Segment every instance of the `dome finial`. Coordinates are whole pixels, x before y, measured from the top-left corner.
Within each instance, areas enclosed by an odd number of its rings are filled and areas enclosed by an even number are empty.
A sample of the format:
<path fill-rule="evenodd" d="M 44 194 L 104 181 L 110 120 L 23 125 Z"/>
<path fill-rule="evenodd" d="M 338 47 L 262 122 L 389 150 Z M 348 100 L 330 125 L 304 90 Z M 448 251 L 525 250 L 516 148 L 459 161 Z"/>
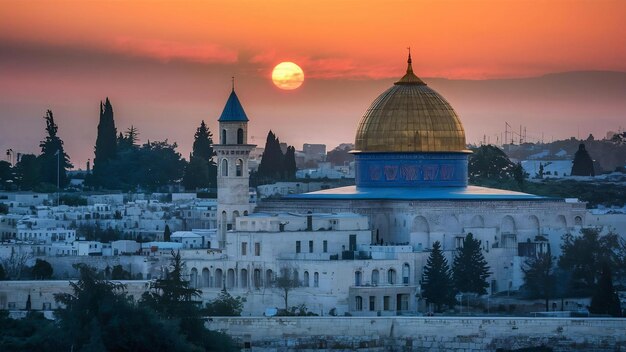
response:
<path fill-rule="evenodd" d="M 235 77 L 233 76 L 231 77 L 232 83 L 232 92 L 234 92 L 235 81 Z"/>
<path fill-rule="evenodd" d="M 407 62 L 408 64 L 407 69 L 407 73 L 413 73 L 412 65 L 411 50 L 410 45 L 408 48 L 407 46 L 408 54 L 408 58 Z"/>
<path fill-rule="evenodd" d="M 406 73 L 399 81 L 395 82 L 395 85 L 426 85 L 422 80 L 415 75 L 413 71 L 412 66 L 411 48 L 407 46 L 408 53 L 407 68 Z"/>

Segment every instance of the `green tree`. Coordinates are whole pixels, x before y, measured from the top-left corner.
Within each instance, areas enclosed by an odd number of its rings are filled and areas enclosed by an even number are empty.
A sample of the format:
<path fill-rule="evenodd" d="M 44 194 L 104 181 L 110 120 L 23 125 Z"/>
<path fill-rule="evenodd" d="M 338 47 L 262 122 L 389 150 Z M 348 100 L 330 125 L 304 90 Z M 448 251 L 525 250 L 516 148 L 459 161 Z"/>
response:
<path fill-rule="evenodd" d="M 519 188 L 523 191 L 525 187 L 525 179 L 527 176 L 527 174 L 524 170 L 521 164 L 521 162 L 518 162 L 514 167 L 512 171 L 513 177 Z"/>
<path fill-rule="evenodd" d="M 199 188 L 208 188 L 211 184 L 209 177 L 209 168 L 206 160 L 201 157 L 191 156 L 190 161 L 186 166 L 185 171 L 182 182 L 186 190 L 195 190 Z"/>
<path fill-rule="evenodd" d="M 52 277 L 53 273 L 53 269 L 50 263 L 44 260 L 38 259 L 36 259 L 36 261 L 32 269 L 32 273 L 33 277 L 37 280 L 48 280 Z"/>
<path fill-rule="evenodd" d="M 183 179 L 183 184 L 186 189 L 191 189 L 213 187 L 217 187 L 217 166 L 213 158 L 215 154 L 212 146 L 213 142 L 212 138 L 212 134 L 203 120 L 194 135 L 193 151 L 190 157 L 190 161 L 185 171 L 185 175 Z"/>
<path fill-rule="evenodd" d="M 163 278 L 158 279 L 151 283 L 150 290 L 142 295 L 142 305 L 152 308 L 163 319 L 177 322 L 180 330 L 184 333 L 187 340 L 207 350 L 232 350 L 232 342 L 229 338 L 221 334 L 207 330 L 204 325 L 206 319 L 202 317 L 199 302 L 195 301 L 199 296 L 201 291 L 190 287 L 190 282 L 184 279 L 185 265 L 179 253 L 172 251 L 172 257 L 169 268 L 165 272 Z"/>
<path fill-rule="evenodd" d="M 481 245 L 481 241 L 474 238 L 472 233 L 468 233 L 464 240 L 463 245 L 457 252 L 453 262 L 453 279 L 455 288 L 459 292 L 467 293 L 486 294 L 489 286 L 487 279 L 490 274 L 488 265 L 482 253 Z"/>
<path fill-rule="evenodd" d="M 9 310 L 0 310 L 0 347 L 0 351 L 17 351 L 40 352 L 55 350 L 60 351 L 67 351 L 70 347 L 68 343 L 61 340 L 59 334 L 59 330 L 54 321 L 46 319 L 41 312 L 29 312 L 23 319 L 12 319 L 9 315 Z"/>
<path fill-rule="evenodd" d="M 62 350 L 111 351 L 194 351 L 199 349 L 184 338 L 179 328 L 172 322 L 158 318 L 153 312 L 135 305 L 125 292 L 125 286 L 98 278 L 96 270 L 81 264 L 76 266 L 80 273 L 80 279 L 76 282 L 71 282 L 72 293 L 59 294 L 55 295 L 56 300 L 66 308 L 56 311 L 58 323 L 57 337 L 67 345 Z"/>
<path fill-rule="evenodd" d="M 0 262 L 0 281 L 6 280 L 7 278 L 6 271 L 5 273 L 4 267 Z"/>
<path fill-rule="evenodd" d="M 524 287 L 530 294 L 532 298 L 539 297 L 545 299 L 545 307 L 546 311 L 549 311 L 549 299 L 555 296 L 556 284 L 556 277 L 554 261 L 550 251 L 546 253 L 541 253 L 536 256 L 527 259 L 522 270 L 524 274 Z"/>
<path fill-rule="evenodd" d="M 4 160 L 0 161 L 0 187 L 4 187 L 8 185 L 7 182 L 12 182 L 13 180 L 13 168 L 12 168 L 10 163 Z"/>
<path fill-rule="evenodd" d="M 442 305 L 454 305 L 454 296 L 453 283 L 450 268 L 447 261 L 442 252 L 440 242 L 436 241 L 432 244 L 432 249 L 424 269 L 424 277 L 422 285 L 422 296 L 430 303 L 435 305 L 437 311 L 441 311 Z"/>
<path fill-rule="evenodd" d="M 280 271 L 280 275 L 274 279 L 273 285 L 281 291 L 285 306 L 285 311 L 289 310 L 288 301 L 289 293 L 294 289 L 300 286 L 300 284 L 295 274 L 295 270 L 288 267 L 283 267 Z"/>
<path fill-rule="evenodd" d="M 266 180 L 266 182 L 273 182 L 280 179 L 283 173 L 283 167 L 284 169 L 283 161 L 284 157 L 280 147 L 280 141 L 270 129 L 267 136 L 265 147 L 258 170 L 258 177 L 262 180 Z"/>
<path fill-rule="evenodd" d="M 593 295 L 589 311 L 595 314 L 607 314 L 616 317 L 622 316 L 621 304 L 616 290 L 613 285 L 613 283 L 610 266 L 605 263 L 602 268 L 602 272 L 597 286 Z"/>
<path fill-rule="evenodd" d="M 470 155 L 468 163 L 468 168 L 469 180 L 472 182 L 485 179 L 494 180 L 506 180 L 514 178 L 515 163 L 511 162 L 505 153 L 497 147 L 492 145 L 484 145 L 473 150 L 473 154 Z"/>
<path fill-rule="evenodd" d="M 108 97 L 107 97 L 104 103 L 100 101 L 100 112 L 99 123 L 97 129 L 97 137 L 95 147 L 95 153 L 93 169 L 93 182 L 97 185 L 102 185 L 103 180 L 109 177 L 107 167 L 109 161 L 115 158 L 117 153 L 117 131 L 115 126 L 113 109 Z"/>
<path fill-rule="evenodd" d="M 246 299 L 238 296 L 234 298 L 224 287 L 219 295 L 213 300 L 207 304 L 205 309 L 205 313 L 210 316 L 240 316 L 243 308 L 243 305 Z"/>
<path fill-rule="evenodd" d="M 166 224 L 164 230 L 164 239 L 162 239 L 166 242 L 169 242 L 171 239 L 171 231 L 168 224 Z"/>
<path fill-rule="evenodd" d="M 123 265 L 114 265 L 111 271 L 111 279 L 114 280 L 129 280 L 131 279 L 131 275 L 129 271 L 125 270 L 122 266 Z"/>
<path fill-rule="evenodd" d="M 17 183 L 21 190 L 30 190 L 37 186 L 41 181 L 40 168 L 40 162 L 36 156 L 32 154 L 26 154 L 21 157 L 20 161 L 16 165 L 16 179 Z M 56 171 L 56 165 L 55 168 Z"/>
<path fill-rule="evenodd" d="M 609 233 L 603 236 L 600 235 L 597 229 L 588 228 L 581 230 L 581 236 L 573 236 L 570 234 L 563 235 L 561 247 L 562 252 L 558 264 L 560 268 L 571 271 L 574 288 L 589 290 L 593 288 L 598 281 L 602 271 L 602 267 L 605 262 L 611 270 L 619 275 L 624 275 L 624 268 L 619 265 L 623 262 L 622 249 L 618 235 L 614 233 Z"/>
<path fill-rule="evenodd" d="M 54 120 L 53 114 L 51 110 L 47 110 L 44 120 L 46 121 L 46 137 L 40 143 L 42 154 L 38 157 L 40 166 L 40 180 L 43 182 L 56 185 L 58 180 L 60 187 L 65 187 L 69 181 L 66 170 L 73 167 L 68 156 L 64 151 L 63 142 L 58 135 L 58 127 Z"/>

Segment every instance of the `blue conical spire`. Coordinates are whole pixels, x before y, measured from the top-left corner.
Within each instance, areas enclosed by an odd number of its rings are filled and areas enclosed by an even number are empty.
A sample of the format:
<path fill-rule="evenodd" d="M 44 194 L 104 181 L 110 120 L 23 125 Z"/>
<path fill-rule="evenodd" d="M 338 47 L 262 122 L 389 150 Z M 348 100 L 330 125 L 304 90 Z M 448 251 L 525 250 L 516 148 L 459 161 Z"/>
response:
<path fill-rule="evenodd" d="M 223 111 L 218 121 L 221 122 L 247 122 L 248 120 L 247 116 L 234 90 L 234 84 L 232 91 L 227 101 Z"/>

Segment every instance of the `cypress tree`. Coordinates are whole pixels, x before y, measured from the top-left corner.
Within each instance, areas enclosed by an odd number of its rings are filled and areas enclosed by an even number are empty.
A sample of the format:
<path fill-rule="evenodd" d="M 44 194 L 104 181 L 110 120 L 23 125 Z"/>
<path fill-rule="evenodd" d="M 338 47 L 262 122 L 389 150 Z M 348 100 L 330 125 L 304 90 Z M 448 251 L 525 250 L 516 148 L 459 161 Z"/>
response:
<path fill-rule="evenodd" d="M 486 282 L 490 274 L 488 265 L 482 253 L 480 241 L 473 238 L 473 234 L 469 233 L 464 240 L 463 247 L 458 250 L 453 263 L 453 276 L 455 287 L 458 292 L 471 293 L 475 293 L 481 295 L 487 293 L 486 289 L 490 285 Z"/>
<path fill-rule="evenodd" d="M 284 178 L 286 180 L 291 180 L 295 179 L 297 168 L 295 158 L 295 147 L 289 146 L 286 151 L 283 164 Z"/>
<path fill-rule="evenodd" d="M 270 130 L 267 136 L 265 147 L 259 167 L 258 172 L 259 178 L 274 181 L 280 179 L 284 173 L 284 161 L 283 163 L 284 156 L 280 148 L 280 141 L 271 130 Z"/>
<path fill-rule="evenodd" d="M 38 158 L 40 166 L 41 181 L 55 185 L 59 183 L 61 187 L 65 186 L 68 182 L 66 169 L 72 167 L 69 157 L 64 151 L 63 142 L 57 135 L 58 127 L 54 120 L 53 114 L 51 110 L 47 110 L 45 118 L 46 124 L 46 130 L 47 136 L 40 143 L 42 153 Z"/>
<path fill-rule="evenodd" d="M 595 172 L 592 159 L 589 154 L 585 148 L 585 144 L 581 143 L 578 150 L 575 155 L 573 162 L 571 173 L 572 176 L 595 176 Z"/>
<path fill-rule="evenodd" d="M 96 185 L 97 184 L 101 184 L 100 180 L 104 177 L 106 177 L 105 170 L 107 163 L 116 156 L 117 150 L 117 132 L 115 127 L 114 116 L 112 106 L 107 96 L 104 103 L 100 102 L 100 117 L 97 131 L 97 137 L 95 147 L 95 154 L 93 166 L 93 172 Z"/>
<path fill-rule="evenodd" d="M 193 151 L 190 156 L 190 160 L 185 169 L 185 173 L 183 179 L 183 184 L 186 189 L 191 189 L 211 187 L 216 187 L 217 183 L 217 166 L 213 158 L 215 154 L 212 146 L 213 142 L 212 138 L 212 134 L 202 119 L 201 125 L 197 129 L 194 135 Z"/>
<path fill-rule="evenodd" d="M 592 298 L 591 304 L 589 308 L 589 312 L 596 314 L 607 314 L 616 317 L 622 316 L 620 301 L 616 290 L 613 285 L 611 270 L 609 264 L 603 263 L 602 272 L 597 286 Z"/>
<path fill-rule="evenodd" d="M 441 310 L 442 305 L 449 305 L 454 303 L 453 293 L 453 284 L 449 265 L 441 250 L 441 246 L 439 241 L 433 242 L 432 250 L 428 259 L 427 264 L 424 269 L 424 277 L 422 287 L 422 296 L 430 303 L 435 305 L 437 312 Z"/>

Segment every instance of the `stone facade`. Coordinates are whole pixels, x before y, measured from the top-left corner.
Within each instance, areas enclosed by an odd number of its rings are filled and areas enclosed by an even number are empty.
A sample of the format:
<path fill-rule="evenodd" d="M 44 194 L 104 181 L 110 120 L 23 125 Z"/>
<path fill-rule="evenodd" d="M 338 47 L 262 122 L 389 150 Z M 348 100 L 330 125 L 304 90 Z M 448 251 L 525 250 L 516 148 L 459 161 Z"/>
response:
<path fill-rule="evenodd" d="M 428 317 L 287 317 L 254 317 L 221 318 L 215 317 L 206 322 L 208 328 L 225 332 L 234 337 L 244 351 L 281 351 L 334 350 L 384 351 L 494 351 L 498 349 L 510 350 L 524 348 L 545 346 L 557 351 L 618 351 L 626 348 L 626 319 L 578 318 L 512 318 L 476 317 L 452 318 Z"/>

